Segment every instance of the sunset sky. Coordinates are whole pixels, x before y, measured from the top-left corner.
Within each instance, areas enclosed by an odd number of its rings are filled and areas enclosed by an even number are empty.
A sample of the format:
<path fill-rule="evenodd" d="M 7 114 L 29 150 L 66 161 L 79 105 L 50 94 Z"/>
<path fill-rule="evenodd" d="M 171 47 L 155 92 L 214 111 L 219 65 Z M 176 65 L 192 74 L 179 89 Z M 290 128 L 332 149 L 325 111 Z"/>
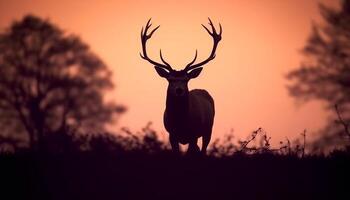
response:
<path fill-rule="evenodd" d="M 312 21 L 320 23 L 321 19 L 318 10 L 318 2 L 328 5 L 337 6 L 338 1 L 332 0 L 222 0 L 210 1 L 204 0 L 188 1 L 182 0 L 112 1 L 90 0 L 84 1 L 56 0 L 45 1 L 31 0 L 0 0 L 0 28 L 2 32 L 14 20 L 20 20 L 24 14 L 33 14 L 49 20 L 67 32 L 78 35 L 101 57 L 114 73 L 115 90 L 107 96 L 128 107 L 127 113 L 123 115 L 114 129 L 124 126 L 128 127 L 133 131 L 139 130 L 150 121 L 154 123 L 152 127 L 161 132 L 165 132 L 162 121 L 165 104 L 167 81 L 159 77 L 151 64 L 141 59 L 139 55 L 141 49 L 140 30 L 151 16 L 154 26 L 161 25 L 148 44 L 149 57 L 159 61 L 159 49 L 161 48 L 165 58 L 175 69 L 182 69 L 193 57 L 196 49 L 198 49 L 198 60 L 203 60 L 209 55 L 213 41 L 200 24 L 207 24 L 207 17 L 211 18 L 218 28 L 219 21 L 223 28 L 222 40 L 219 45 L 215 59 L 206 65 L 198 78 L 190 81 L 189 87 L 206 89 L 214 97 L 216 110 L 213 135 L 214 138 L 220 137 L 234 129 L 235 137 L 244 138 L 259 127 L 263 127 L 272 138 L 272 144 L 276 144 L 287 137 L 291 139 L 298 137 L 303 130 L 307 129 L 309 135 L 322 127 L 328 118 L 321 102 L 314 102 L 298 105 L 296 100 L 288 95 L 286 75 L 289 71 L 298 67 L 303 58 L 300 52 L 310 34 Z"/>

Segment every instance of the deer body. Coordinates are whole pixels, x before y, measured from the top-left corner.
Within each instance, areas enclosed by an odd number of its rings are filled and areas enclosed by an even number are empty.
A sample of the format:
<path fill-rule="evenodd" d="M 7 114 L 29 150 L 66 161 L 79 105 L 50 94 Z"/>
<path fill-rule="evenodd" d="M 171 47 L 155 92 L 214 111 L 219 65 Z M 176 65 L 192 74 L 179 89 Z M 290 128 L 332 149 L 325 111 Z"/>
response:
<path fill-rule="evenodd" d="M 204 155 L 211 138 L 212 128 L 214 120 L 215 111 L 214 104 L 214 100 L 206 90 L 196 89 L 189 91 L 188 86 L 188 81 L 199 76 L 203 68 L 201 66 L 207 63 L 211 60 L 215 58 L 215 52 L 218 44 L 221 39 L 222 28 L 220 24 L 220 32 L 217 33 L 210 19 L 209 20 L 212 29 L 211 33 L 208 28 L 203 25 L 203 26 L 212 37 L 214 42 L 213 48 L 209 58 L 194 65 L 197 57 L 197 50 L 194 58 L 184 69 L 179 71 L 172 69 L 170 65 L 163 58 L 161 51 L 160 52 L 160 57 L 163 63 L 159 63 L 154 61 L 148 57 L 146 49 L 146 42 L 159 27 L 154 28 L 148 35 L 147 32 L 151 25 L 149 20 L 146 25 L 145 30 L 142 29 L 141 33 L 142 51 L 141 57 L 153 64 L 159 76 L 166 78 L 169 84 L 167 89 L 166 106 L 164 114 L 164 125 L 169 134 L 169 139 L 174 152 L 179 152 L 179 143 L 184 144 L 189 144 L 188 153 L 194 153 L 199 152 L 199 148 L 197 145 L 198 138 L 202 137 L 202 147 L 201 151 Z"/>
<path fill-rule="evenodd" d="M 210 140 L 211 136 L 212 128 L 214 120 L 215 111 L 213 98 L 209 94 L 206 90 L 195 89 L 191 91 L 181 99 L 175 97 L 168 93 L 167 95 L 166 108 L 164 115 L 164 124 L 167 131 L 169 132 L 173 148 L 177 149 L 175 142 L 183 144 L 190 144 L 189 150 L 198 150 L 197 143 L 198 138 L 202 137 L 203 140 L 202 145 L 202 152 L 205 152 Z"/>

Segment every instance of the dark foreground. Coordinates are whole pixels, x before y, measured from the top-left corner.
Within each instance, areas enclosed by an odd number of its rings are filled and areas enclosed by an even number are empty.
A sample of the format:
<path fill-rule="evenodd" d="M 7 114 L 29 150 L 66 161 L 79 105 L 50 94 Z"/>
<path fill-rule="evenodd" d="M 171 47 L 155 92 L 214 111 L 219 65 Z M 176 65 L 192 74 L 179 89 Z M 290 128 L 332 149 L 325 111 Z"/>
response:
<path fill-rule="evenodd" d="M 4 155 L 0 156 L 1 195 L 0 199 L 80 199 L 84 200 L 91 199 L 146 199 L 350 199 L 350 159 L 349 154 L 336 154 L 329 157 L 311 157 L 299 158 L 292 156 L 282 156 L 269 154 L 243 155 L 238 154 L 228 157 L 219 158 L 211 157 L 197 157 L 175 156 L 166 151 L 152 155 L 144 153 L 127 153 L 123 155 L 117 155 L 99 152 L 54 154 L 22 153 L 11 155 Z"/>

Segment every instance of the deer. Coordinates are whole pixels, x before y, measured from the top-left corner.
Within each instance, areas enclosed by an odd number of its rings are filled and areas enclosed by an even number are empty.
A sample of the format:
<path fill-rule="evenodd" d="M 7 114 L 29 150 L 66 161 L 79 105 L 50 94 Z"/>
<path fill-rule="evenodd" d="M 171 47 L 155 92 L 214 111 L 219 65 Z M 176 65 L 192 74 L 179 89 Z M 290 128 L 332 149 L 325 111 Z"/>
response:
<path fill-rule="evenodd" d="M 215 112 L 214 101 L 210 94 L 205 89 L 194 89 L 189 92 L 188 84 L 189 80 L 193 79 L 198 77 L 202 70 L 204 65 L 215 58 L 217 47 L 222 37 L 222 28 L 220 22 L 219 25 L 220 29 L 218 33 L 210 18 L 208 18 L 211 31 L 206 26 L 201 24 L 213 39 L 213 45 L 212 50 L 208 58 L 195 64 L 197 57 L 197 49 L 195 53 L 194 59 L 186 65 L 184 69 L 180 70 L 174 70 L 168 62 L 163 58 L 162 52 L 160 49 L 160 58 L 162 63 L 154 61 L 147 55 L 146 44 L 153 34 L 160 26 L 158 26 L 149 32 L 150 27 L 152 26 L 150 18 L 145 27 L 142 27 L 141 32 L 142 53 L 140 52 L 141 58 L 152 64 L 160 77 L 165 78 L 168 82 L 166 101 L 166 106 L 163 117 L 163 123 L 167 132 L 169 133 L 169 139 L 173 153 L 180 154 L 179 144 L 188 144 L 187 154 L 197 154 L 201 153 L 205 155 L 211 138 Z M 200 150 L 197 144 L 198 140 L 202 136 L 202 147 Z"/>

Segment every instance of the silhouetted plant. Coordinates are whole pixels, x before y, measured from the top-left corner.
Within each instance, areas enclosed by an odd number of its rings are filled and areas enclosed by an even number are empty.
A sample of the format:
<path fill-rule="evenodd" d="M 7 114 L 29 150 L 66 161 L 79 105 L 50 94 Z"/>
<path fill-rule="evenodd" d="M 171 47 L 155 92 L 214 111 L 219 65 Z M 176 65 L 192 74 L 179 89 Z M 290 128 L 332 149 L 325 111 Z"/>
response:
<path fill-rule="evenodd" d="M 65 132 L 66 127 L 74 127 L 79 132 L 91 131 L 96 132 L 104 132 L 105 124 L 111 122 L 116 114 L 123 112 L 124 108 L 112 102 L 106 103 L 103 97 L 103 92 L 112 89 L 111 72 L 99 57 L 90 50 L 89 46 L 82 41 L 79 37 L 66 33 L 50 22 L 28 14 L 21 20 L 15 22 L 0 35 L 0 126 L 3 135 L 19 138 L 27 137 L 31 148 L 40 148 L 45 146 L 44 139 L 48 134 Z"/>
<path fill-rule="evenodd" d="M 210 147 L 208 151 L 208 155 L 216 156 L 217 157 L 234 155 L 233 154 L 238 151 L 239 147 L 233 142 L 234 136 L 232 132 L 231 133 L 226 135 L 221 139 L 218 138 L 213 141 L 210 145 Z"/>
<path fill-rule="evenodd" d="M 151 128 L 152 123 L 148 123 L 142 130 L 143 136 L 142 143 L 144 147 L 144 150 L 151 153 L 154 152 L 159 152 L 166 149 L 170 150 L 170 149 L 168 145 L 165 145 L 164 141 L 160 141 L 156 132 L 156 131 Z"/>
<path fill-rule="evenodd" d="M 291 95 L 297 98 L 303 102 L 315 99 L 322 100 L 327 103 L 327 109 L 332 110 L 335 104 L 341 106 L 343 114 L 344 120 L 350 120 L 350 61 L 349 59 L 350 55 L 350 0 L 343 0 L 341 3 L 341 8 L 337 10 L 320 4 L 320 11 L 325 23 L 319 24 L 313 23 L 312 32 L 302 52 L 305 56 L 305 61 L 301 63 L 301 67 L 290 72 L 286 77 L 292 82 L 288 89 Z M 317 140 L 313 146 L 314 152 L 319 148 L 323 149 L 327 146 L 330 148 L 341 145 L 348 144 L 348 140 L 344 138 L 346 135 L 340 126 L 334 126 L 334 114 L 327 127 L 322 132 L 322 136 Z"/>
<path fill-rule="evenodd" d="M 236 154 L 245 155 L 270 154 L 278 155 L 295 156 L 301 158 L 305 156 L 306 138 L 306 130 L 301 134 L 302 138 L 302 144 L 298 138 L 291 144 L 290 140 L 286 137 L 286 142 L 280 141 L 280 147 L 272 148 L 270 142 L 271 138 L 267 134 L 262 128 L 258 128 L 257 130 L 253 131 L 251 135 L 245 140 L 239 140 L 236 142 L 232 139 L 234 139 L 233 133 L 230 134 L 223 137 L 223 139 L 216 139 L 211 145 L 209 149 L 209 155 L 217 157 L 222 157 L 235 156 Z"/>
<path fill-rule="evenodd" d="M 237 143 L 233 143 L 233 136 L 228 134 L 223 142 L 218 141 L 214 146 L 218 148 L 218 152 L 233 152 L 229 155 L 211 155 L 196 157 L 177 156 L 170 151 L 170 145 L 165 145 L 166 149 L 161 149 L 163 141 L 159 140 L 154 130 L 148 125 L 135 135 L 125 128 L 126 133 L 117 135 L 106 133 L 75 134 L 73 130 L 67 135 L 78 148 L 72 152 L 62 151 L 57 155 L 53 154 L 39 154 L 31 151 L 8 155 L 0 154 L 0 176 L 6 184 L 0 196 L 4 198 L 8 187 L 17 189 L 15 193 L 11 192 L 10 197 L 17 199 L 115 199 L 209 199 L 229 199 L 233 197 L 240 199 L 293 199 L 314 199 L 333 198 L 340 199 L 349 194 L 345 183 L 349 176 L 349 150 L 335 150 L 328 156 L 307 156 L 303 158 L 295 154 L 297 148 L 288 141 L 281 148 L 285 146 L 287 154 L 271 147 L 268 135 L 261 129 L 256 130 L 247 139 Z M 231 146 L 221 151 L 222 144 Z M 208 152 L 214 152 L 211 146 Z M 248 149 L 255 147 L 254 151 Z"/>
<path fill-rule="evenodd" d="M 121 141 L 125 141 L 123 143 L 124 148 L 129 151 L 140 151 L 148 153 L 159 153 L 163 151 L 167 151 L 170 150 L 170 146 L 163 141 L 159 139 L 157 132 L 153 129 L 151 127 L 152 123 L 150 122 L 143 128 L 142 128 L 141 132 L 133 133 L 127 128 L 122 128 L 121 131 L 127 136 L 123 136 L 119 135 Z"/>
<path fill-rule="evenodd" d="M 254 152 L 258 150 L 258 148 L 256 147 L 248 147 L 248 144 L 255 140 L 259 133 L 263 133 L 263 129 L 261 128 L 256 129 L 258 130 L 253 131 L 249 139 L 241 141 L 243 140 L 240 140 L 239 142 L 240 148 L 238 152 L 247 152 L 252 151 Z M 266 136 L 267 135 L 263 134 L 263 137 L 266 138 Z M 269 142 L 267 147 L 268 149 L 269 147 Z M 266 147 L 262 146 L 260 147 L 264 148 Z M 262 144 L 261 142 L 260 144 Z"/>
<path fill-rule="evenodd" d="M 350 138 L 349 123 L 344 120 L 340 112 L 337 104 L 335 105 L 335 109 L 338 119 L 334 122 L 341 124 L 343 126 L 344 130 L 348 137 L 349 138 Z"/>

